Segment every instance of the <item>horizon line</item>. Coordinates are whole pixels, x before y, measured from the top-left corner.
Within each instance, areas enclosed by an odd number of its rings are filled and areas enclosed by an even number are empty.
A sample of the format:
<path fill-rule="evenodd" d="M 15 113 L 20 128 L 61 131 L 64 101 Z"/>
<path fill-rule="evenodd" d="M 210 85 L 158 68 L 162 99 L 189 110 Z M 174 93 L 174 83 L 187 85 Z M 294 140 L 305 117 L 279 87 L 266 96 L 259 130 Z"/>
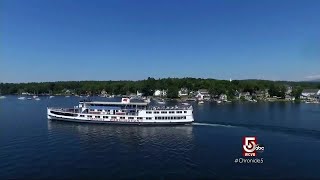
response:
<path fill-rule="evenodd" d="M 50 83 L 69 82 L 109 82 L 107 81 L 114 82 L 126 82 L 124 81 L 131 82 L 135 82 L 148 80 L 149 79 L 147 78 L 152 78 L 156 80 L 171 79 L 189 79 L 187 78 L 194 79 L 212 80 L 223 81 L 247 81 L 251 80 L 264 81 L 283 82 L 319 82 L 320 80 L 316 79 L 312 80 L 280 80 L 262 79 L 257 79 L 253 78 L 249 79 L 231 79 L 233 78 L 227 79 L 221 79 L 209 78 L 191 77 L 171 77 L 159 78 L 149 77 L 144 79 L 134 80 L 127 80 L 121 79 L 123 80 L 65 80 L 47 81 L 35 81 L 17 82 L 5 82 L 1 81 L 0 83 L 3 84 L 18 84 L 37 83 Z"/>

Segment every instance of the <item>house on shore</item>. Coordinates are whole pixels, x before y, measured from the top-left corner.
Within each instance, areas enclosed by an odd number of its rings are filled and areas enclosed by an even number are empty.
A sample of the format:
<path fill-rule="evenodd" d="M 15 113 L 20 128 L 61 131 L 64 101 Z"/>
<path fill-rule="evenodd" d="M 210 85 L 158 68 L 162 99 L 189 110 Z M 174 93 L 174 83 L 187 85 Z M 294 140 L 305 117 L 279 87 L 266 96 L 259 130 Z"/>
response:
<path fill-rule="evenodd" d="M 267 89 L 265 90 L 255 91 L 253 94 L 254 97 L 255 95 L 256 99 L 261 100 L 265 100 L 265 99 L 270 97 L 270 96 Z"/>
<path fill-rule="evenodd" d="M 199 100 L 210 100 L 210 95 L 208 90 L 206 89 L 199 89 L 197 93 L 196 98 Z"/>
<path fill-rule="evenodd" d="M 294 101 L 295 99 L 295 97 L 293 97 L 290 95 L 285 95 L 285 100 L 290 101 Z"/>
<path fill-rule="evenodd" d="M 136 95 L 139 97 L 142 97 L 143 95 L 143 93 L 142 93 L 138 91 L 137 91 Z"/>
<path fill-rule="evenodd" d="M 250 92 L 243 92 L 239 93 L 239 94 L 237 98 L 237 99 L 241 99 L 242 98 L 248 101 L 252 100 L 252 96 L 251 96 Z"/>
<path fill-rule="evenodd" d="M 301 94 L 300 99 L 307 100 L 318 100 L 319 102 L 320 98 L 320 89 L 304 89 Z"/>
<path fill-rule="evenodd" d="M 178 95 L 179 97 L 188 96 L 188 89 L 186 88 L 181 88 L 178 93 Z"/>
<path fill-rule="evenodd" d="M 100 92 L 100 95 L 104 97 L 108 95 L 107 91 L 104 89 Z"/>
<path fill-rule="evenodd" d="M 219 100 L 223 101 L 227 101 L 227 95 L 225 94 L 220 94 L 219 96 Z"/>
<path fill-rule="evenodd" d="M 155 90 L 154 95 L 154 96 L 159 97 L 165 97 L 167 94 L 167 90 Z"/>
<path fill-rule="evenodd" d="M 285 94 L 287 95 L 291 95 L 291 94 L 293 90 L 293 88 L 292 87 L 287 85 L 286 87 L 286 91 Z"/>

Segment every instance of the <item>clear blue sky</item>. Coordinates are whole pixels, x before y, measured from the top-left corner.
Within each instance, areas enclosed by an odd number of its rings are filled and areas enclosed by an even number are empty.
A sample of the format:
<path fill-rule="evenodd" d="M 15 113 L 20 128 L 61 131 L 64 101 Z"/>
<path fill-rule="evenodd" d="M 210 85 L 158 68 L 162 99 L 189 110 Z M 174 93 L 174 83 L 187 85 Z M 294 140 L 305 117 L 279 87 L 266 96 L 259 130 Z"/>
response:
<path fill-rule="evenodd" d="M 320 78 L 320 0 L 314 0 L 223 0 L 181 0 L 177 1 L 171 0 L 154 1 L 150 0 L 100 0 L 2 0 L 0 7 L 1 19 L 0 40 L 1 44 L 0 59 L 0 82 L 58 81 L 63 80 L 133 80 L 144 79 L 149 76 L 157 78 L 168 77 L 196 77 L 226 79 L 245 79 L 252 78 L 278 80 L 305 80 L 309 78 Z"/>

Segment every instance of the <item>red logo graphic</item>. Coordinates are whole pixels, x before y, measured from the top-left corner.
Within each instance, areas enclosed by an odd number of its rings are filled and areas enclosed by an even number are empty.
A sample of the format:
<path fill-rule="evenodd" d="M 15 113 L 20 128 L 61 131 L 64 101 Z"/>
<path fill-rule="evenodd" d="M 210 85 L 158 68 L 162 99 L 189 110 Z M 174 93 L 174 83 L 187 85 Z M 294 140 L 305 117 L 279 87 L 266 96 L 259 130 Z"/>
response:
<path fill-rule="evenodd" d="M 255 157 L 256 155 L 256 148 L 257 142 L 256 137 L 244 137 L 243 140 L 243 156 L 248 156 Z"/>
<path fill-rule="evenodd" d="M 250 157 L 254 157 L 258 154 L 256 153 L 260 153 L 264 152 L 264 145 L 260 144 L 257 143 L 257 138 L 255 137 L 244 137 L 243 140 L 243 156 L 248 157 L 248 156 Z"/>

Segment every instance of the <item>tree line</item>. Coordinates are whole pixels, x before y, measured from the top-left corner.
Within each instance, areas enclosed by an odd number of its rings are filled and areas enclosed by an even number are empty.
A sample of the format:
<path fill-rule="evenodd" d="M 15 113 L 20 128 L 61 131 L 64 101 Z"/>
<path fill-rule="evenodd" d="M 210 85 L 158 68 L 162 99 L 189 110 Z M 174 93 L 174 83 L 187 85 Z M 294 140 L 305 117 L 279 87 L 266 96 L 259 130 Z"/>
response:
<path fill-rule="evenodd" d="M 211 95 L 219 95 L 223 93 L 228 95 L 229 97 L 233 97 L 236 92 L 248 92 L 253 93 L 257 91 L 268 89 L 271 96 L 276 96 L 283 97 L 288 85 L 293 87 L 293 91 L 292 95 L 298 97 L 301 93 L 303 89 L 312 88 L 320 88 L 320 82 L 298 82 L 280 81 L 258 80 L 235 80 L 231 81 L 211 79 L 191 78 L 172 78 L 156 79 L 150 77 L 144 80 L 134 81 L 71 81 L 28 83 L 0 83 L 0 89 L 2 94 L 19 94 L 23 92 L 27 92 L 40 94 L 47 93 L 58 94 L 63 92 L 66 90 L 70 90 L 76 94 L 89 94 L 93 95 L 100 94 L 103 89 L 110 94 L 118 95 L 119 94 L 123 95 L 131 93 L 141 92 L 146 96 L 151 96 L 156 89 L 163 89 L 168 90 L 167 95 L 170 98 L 177 98 L 180 88 L 186 88 L 190 91 L 196 91 L 200 89 L 207 89 Z"/>

